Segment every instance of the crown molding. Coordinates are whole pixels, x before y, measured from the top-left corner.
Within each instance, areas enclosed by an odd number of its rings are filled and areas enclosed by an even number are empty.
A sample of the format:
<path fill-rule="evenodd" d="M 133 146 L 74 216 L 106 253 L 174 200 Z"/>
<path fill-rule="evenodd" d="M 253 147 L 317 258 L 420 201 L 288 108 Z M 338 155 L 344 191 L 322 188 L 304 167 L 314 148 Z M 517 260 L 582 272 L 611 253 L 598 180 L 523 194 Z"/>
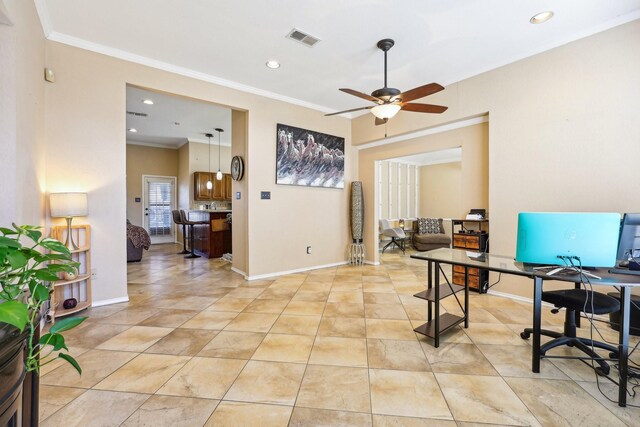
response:
<path fill-rule="evenodd" d="M 325 113 L 329 113 L 335 111 L 334 109 L 312 103 L 240 83 L 224 79 L 208 74 L 168 63 L 107 46 L 91 42 L 51 30 L 47 36 L 48 40 L 60 43 L 101 54 L 176 74 L 244 92 L 272 99 L 307 108 Z"/>
<path fill-rule="evenodd" d="M 38 14 L 43 31 L 45 37 L 48 38 L 52 32 L 52 26 L 48 9 L 46 2 L 46 0 L 35 0 L 35 5 L 37 13 Z"/>
<path fill-rule="evenodd" d="M 127 145 L 135 145 L 148 147 L 168 149 L 177 150 L 181 145 L 177 147 L 175 146 L 169 146 L 161 144 L 149 142 L 140 141 L 127 139 L 126 142 Z"/>

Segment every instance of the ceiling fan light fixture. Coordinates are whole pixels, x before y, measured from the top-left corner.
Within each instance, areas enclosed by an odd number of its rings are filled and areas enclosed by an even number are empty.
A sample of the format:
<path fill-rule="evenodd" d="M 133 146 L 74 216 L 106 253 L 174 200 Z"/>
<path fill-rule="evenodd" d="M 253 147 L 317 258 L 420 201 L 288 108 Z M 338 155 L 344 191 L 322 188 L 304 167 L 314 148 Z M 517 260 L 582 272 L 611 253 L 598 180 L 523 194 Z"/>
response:
<path fill-rule="evenodd" d="M 530 19 L 530 23 L 535 24 L 540 24 L 545 22 L 549 20 L 554 16 L 554 12 L 552 11 L 545 11 L 539 13 L 535 15 Z"/>
<path fill-rule="evenodd" d="M 381 119 L 389 119 L 395 116 L 402 107 L 398 104 L 383 104 L 375 106 L 371 110 L 372 114 L 377 117 Z"/>

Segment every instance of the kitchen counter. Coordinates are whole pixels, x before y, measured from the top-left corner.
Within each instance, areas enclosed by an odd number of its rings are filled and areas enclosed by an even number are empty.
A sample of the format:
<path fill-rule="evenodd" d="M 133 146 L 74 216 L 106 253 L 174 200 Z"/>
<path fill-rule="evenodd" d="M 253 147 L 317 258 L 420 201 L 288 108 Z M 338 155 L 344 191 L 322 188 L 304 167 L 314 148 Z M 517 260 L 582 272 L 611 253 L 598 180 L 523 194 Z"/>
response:
<path fill-rule="evenodd" d="M 203 212 L 208 212 L 212 213 L 219 212 L 226 213 L 230 213 L 233 211 L 230 209 L 195 209 L 193 210 L 189 210 L 189 212 L 194 212 L 198 213 Z"/>
<path fill-rule="evenodd" d="M 227 216 L 232 210 L 190 210 L 188 214 L 188 219 L 194 221 L 202 221 L 205 223 L 194 226 L 194 250 L 196 254 L 208 258 L 221 258 L 223 254 L 232 252 L 231 237 L 231 225 L 227 220 Z"/>

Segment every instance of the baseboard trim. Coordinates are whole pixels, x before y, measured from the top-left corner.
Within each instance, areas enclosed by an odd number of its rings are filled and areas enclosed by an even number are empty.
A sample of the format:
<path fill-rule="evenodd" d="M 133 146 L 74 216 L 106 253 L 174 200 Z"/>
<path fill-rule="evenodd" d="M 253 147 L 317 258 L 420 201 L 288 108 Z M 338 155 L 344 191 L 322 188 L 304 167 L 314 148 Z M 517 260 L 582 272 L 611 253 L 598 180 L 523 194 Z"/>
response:
<path fill-rule="evenodd" d="M 380 264 L 379 260 L 378 262 L 366 260 L 363 262 L 368 265 L 379 266 Z"/>
<path fill-rule="evenodd" d="M 121 297 L 105 300 L 93 301 L 92 303 L 92 307 L 97 307 L 115 304 L 119 303 L 128 302 L 130 297 L 126 296 L 125 297 Z"/>
<path fill-rule="evenodd" d="M 245 276 L 246 280 L 250 281 L 255 280 L 265 279 L 278 276 L 303 272 L 314 270 L 339 266 L 348 264 L 348 261 L 342 261 L 342 262 L 327 264 L 323 265 L 313 266 L 296 269 L 265 274 L 252 276 Z"/>
<path fill-rule="evenodd" d="M 231 271 L 232 271 L 243 276 L 246 280 L 247 276 L 245 272 L 238 269 L 234 267 L 231 267 Z"/>

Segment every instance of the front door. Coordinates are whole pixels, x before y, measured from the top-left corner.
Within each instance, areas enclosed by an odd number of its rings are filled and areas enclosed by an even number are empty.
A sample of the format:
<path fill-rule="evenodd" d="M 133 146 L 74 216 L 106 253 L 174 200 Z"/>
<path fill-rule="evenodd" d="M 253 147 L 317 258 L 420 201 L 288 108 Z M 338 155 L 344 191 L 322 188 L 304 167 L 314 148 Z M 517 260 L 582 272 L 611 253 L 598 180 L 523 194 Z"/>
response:
<path fill-rule="evenodd" d="M 174 224 L 172 218 L 172 211 L 176 205 L 176 177 L 143 176 L 144 197 L 143 206 L 143 220 L 144 228 L 149 232 L 152 244 L 163 243 L 170 243 L 175 241 L 174 232 Z"/>

